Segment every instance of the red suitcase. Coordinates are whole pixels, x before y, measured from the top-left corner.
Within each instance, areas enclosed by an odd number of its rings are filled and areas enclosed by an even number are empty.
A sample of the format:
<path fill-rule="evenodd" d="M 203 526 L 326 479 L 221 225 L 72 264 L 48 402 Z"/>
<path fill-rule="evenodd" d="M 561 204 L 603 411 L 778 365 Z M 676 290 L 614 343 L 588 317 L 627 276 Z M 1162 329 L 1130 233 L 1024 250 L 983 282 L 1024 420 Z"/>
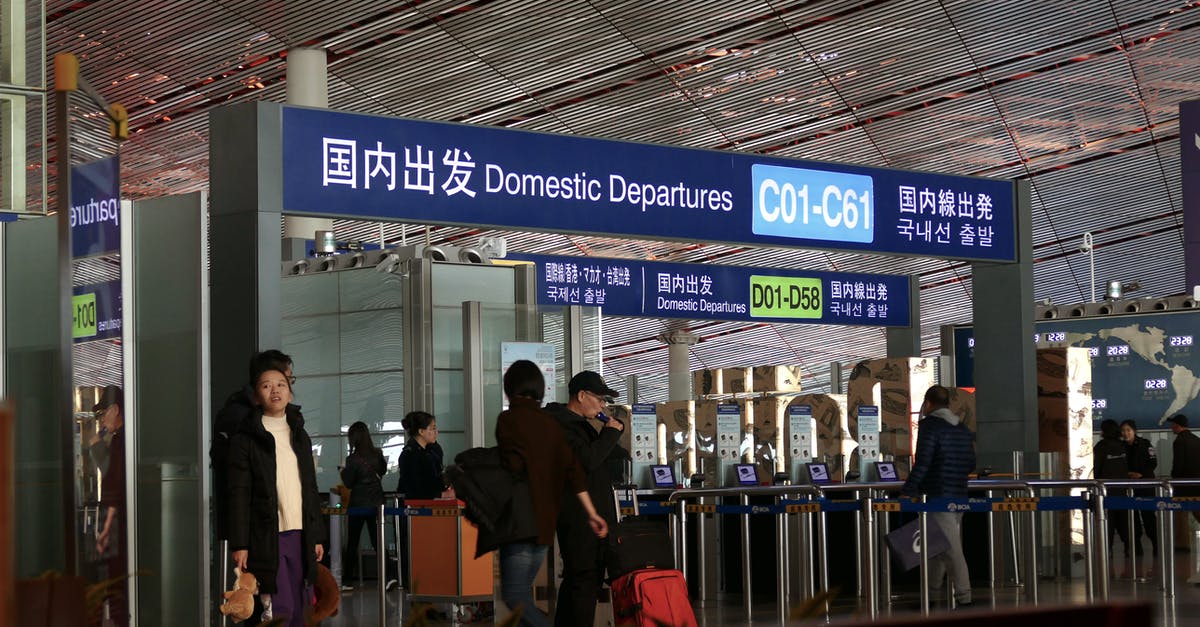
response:
<path fill-rule="evenodd" d="M 612 605 L 616 627 L 697 627 L 697 621 L 688 596 L 688 587 L 683 574 L 676 569 L 639 569 L 611 582 Z"/>

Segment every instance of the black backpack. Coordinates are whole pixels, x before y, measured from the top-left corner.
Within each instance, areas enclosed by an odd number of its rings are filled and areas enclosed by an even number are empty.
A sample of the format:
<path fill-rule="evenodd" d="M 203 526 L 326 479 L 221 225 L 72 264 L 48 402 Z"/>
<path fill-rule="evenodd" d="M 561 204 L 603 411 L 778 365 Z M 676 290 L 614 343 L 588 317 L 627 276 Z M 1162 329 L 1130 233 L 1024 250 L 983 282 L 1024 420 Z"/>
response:
<path fill-rule="evenodd" d="M 510 471 L 504 466 L 499 449 L 495 447 L 467 449 L 455 457 L 455 463 L 444 470 L 445 481 L 454 488 L 456 497 L 465 503 L 464 516 L 479 528 L 477 556 L 492 550 L 502 544 L 536 538 L 537 528 L 527 479 Z"/>

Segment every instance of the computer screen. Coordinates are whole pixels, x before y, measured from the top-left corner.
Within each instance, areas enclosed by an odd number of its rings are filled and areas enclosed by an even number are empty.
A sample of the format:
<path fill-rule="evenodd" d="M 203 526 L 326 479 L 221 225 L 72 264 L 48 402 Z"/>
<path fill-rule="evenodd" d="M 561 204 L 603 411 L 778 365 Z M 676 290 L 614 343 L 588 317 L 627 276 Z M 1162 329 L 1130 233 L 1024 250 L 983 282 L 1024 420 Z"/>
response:
<path fill-rule="evenodd" d="M 874 462 L 879 481 L 898 481 L 899 477 L 894 462 L 880 462 Z"/>
<path fill-rule="evenodd" d="M 758 485 L 757 469 L 754 464 L 737 464 L 736 469 L 737 477 L 739 485 L 748 486 L 754 486 Z"/>
<path fill-rule="evenodd" d="M 673 468 L 668 465 L 652 465 L 651 470 L 655 487 L 664 488 L 676 488 L 676 483 Z"/>
<path fill-rule="evenodd" d="M 827 465 L 824 463 L 808 463 L 807 468 L 811 482 L 814 483 L 826 483 L 830 481 L 829 471 Z"/>

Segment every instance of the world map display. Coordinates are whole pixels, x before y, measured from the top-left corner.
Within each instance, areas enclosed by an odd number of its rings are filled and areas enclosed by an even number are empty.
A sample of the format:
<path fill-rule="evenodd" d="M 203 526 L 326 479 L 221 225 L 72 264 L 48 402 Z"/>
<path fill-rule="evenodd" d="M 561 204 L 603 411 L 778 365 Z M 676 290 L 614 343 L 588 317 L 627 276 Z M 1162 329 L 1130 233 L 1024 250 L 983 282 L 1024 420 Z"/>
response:
<path fill-rule="evenodd" d="M 1200 358 L 1195 345 L 1196 336 L 1200 334 L 1200 312 L 1158 313 L 1039 321 L 1035 323 L 1036 336 L 1032 339 L 1038 348 L 1071 346 L 1088 348 L 1092 360 L 1093 418 L 1098 428 L 1099 421 L 1110 418 L 1119 421 L 1131 418 L 1142 429 L 1162 429 L 1170 416 L 1180 413 L 1200 421 Z M 955 328 L 956 377 L 959 387 L 972 387 L 974 383 L 974 341 L 972 327 Z"/>

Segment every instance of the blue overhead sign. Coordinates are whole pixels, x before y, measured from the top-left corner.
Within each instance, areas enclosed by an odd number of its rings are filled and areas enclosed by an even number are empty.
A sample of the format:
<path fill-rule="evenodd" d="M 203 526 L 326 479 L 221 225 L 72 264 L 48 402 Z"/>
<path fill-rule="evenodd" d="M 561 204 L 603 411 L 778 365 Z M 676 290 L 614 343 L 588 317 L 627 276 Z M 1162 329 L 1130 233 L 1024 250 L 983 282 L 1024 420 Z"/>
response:
<path fill-rule="evenodd" d="M 803 271 L 703 264 L 674 263 L 588 257 L 509 254 L 509 259 L 533 262 L 538 268 L 538 303 L 549 305 L 575 305 L 600 307 L 607 315 L 716 320 L 887 326 L 909 326 L 909 276 Z"/>
<path fill-rule="evenodd" d="M 120 198 L 119 157 L 114 157 L 70 167 L 70 220 L 72 235 L 72 255 L 77 258 L 116 253 L 120 248 Z"/>
<path fill-rule="evenodd" d="M 948 258 L 1015 261 L 1013 184 L 1008 181 L 875 168 L 515 130 L 290 107 L 282 107 L 282 188 L 284 212 L 664 239 L 849 250 Z"/>

